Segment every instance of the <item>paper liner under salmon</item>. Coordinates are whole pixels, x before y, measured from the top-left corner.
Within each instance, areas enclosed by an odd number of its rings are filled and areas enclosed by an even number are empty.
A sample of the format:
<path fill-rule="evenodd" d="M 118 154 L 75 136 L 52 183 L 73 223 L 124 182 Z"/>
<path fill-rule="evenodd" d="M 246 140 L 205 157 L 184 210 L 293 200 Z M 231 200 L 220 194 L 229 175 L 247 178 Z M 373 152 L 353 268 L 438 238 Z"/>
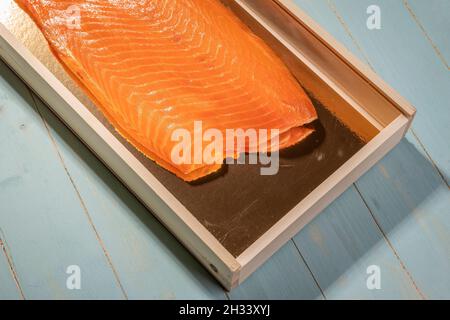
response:
<path fill-rule="evenodd" d="M 15 0 L 29 14 L 43 33 L 56 57 L 98 106 L 118 132 L 145 155 L 186 181 L 193 181 L 215 172 L 221 168 L 224 159 L 229 151 L 223 145 L 222 160 L 214 163 L 179 163 L 173 161 L 173 149 L 180 143 L 173 138 L 177 130 L 188 130 L 194 136 L 194 123 L 201 122 L 203 130 L 214 129 L 226 137 L 227 130 L 245 130 L 268 131 L 267 138 L 252 145 L 245 143 L 234 150 L 233 157 L 238 157 L 240 153 L 275 151 L 296 145 L 314 131 L 304 126 L 317 119 L 317 114 L 309 98 L 283 63 L 269 47 L 249 30 L 239 19 L 218 0 L 150 0 L 146 1 L 116 0 L 54 1 L 48 0 Z M 195 139 L 191 139 L 189 146 L 193 151 Z M 275 130 L 280 134 L 275 137 L 270 135 Z M 203 141 L 202 146 L 212 142 Z"/>

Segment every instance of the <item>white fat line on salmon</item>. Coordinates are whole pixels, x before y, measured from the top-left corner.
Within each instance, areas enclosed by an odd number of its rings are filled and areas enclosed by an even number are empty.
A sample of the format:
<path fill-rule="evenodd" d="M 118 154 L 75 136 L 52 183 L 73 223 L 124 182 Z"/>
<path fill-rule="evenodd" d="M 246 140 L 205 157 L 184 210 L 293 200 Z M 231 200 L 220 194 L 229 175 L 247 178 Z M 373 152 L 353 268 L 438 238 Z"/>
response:
<path fill-rule="evenodd" d="M 221 164 L 225 161 L 226 164 L 250 164 L 254 165 L 259 164 L 263 166 L 260 170 L 261 175 L 274 175 L 278 173 L 279 169 L 279 146 L 280 130 L 278 129 L 234 129 L 225 129 L 225 138 L 222 130 L 215 128 L 209 128 L 203 131 L 203 125 L 202 121 L 195 121 L 193 130 L 182 128 L 175 129 L 172 133 L 171 138 L 172 142 L 176 142 L 171 152 L 171 161 L 176 165 L 208 165 Z"/>

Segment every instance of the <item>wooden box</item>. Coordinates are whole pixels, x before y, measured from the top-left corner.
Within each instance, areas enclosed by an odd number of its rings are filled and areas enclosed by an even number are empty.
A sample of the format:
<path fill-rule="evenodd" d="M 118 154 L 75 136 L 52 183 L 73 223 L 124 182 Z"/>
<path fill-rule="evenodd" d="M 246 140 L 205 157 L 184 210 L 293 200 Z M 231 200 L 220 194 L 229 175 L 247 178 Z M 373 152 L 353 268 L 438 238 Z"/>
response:
<path fill-rule="evenodd" d="M 317 132 L 302 148 L 282 154 L 280 173 L 275 176 L 260 176 L 258 168 L 250 165 L 231 166 L 221 176 L 198 185 L 187 184 L 159 167 L 143 156 L 119 136 L 89 99 L 69 77 L 50 52 L 42 35 L 29 18 L 12 1 L 5 1 L 6 13 L 0 17 L 0 56 L 48 105 L 72 130 L 153 213 L 220 282 L 225 288 L 230 289 L 240 284 L 278 249 L 398 143 L 405 134 L 416 111 L 400 96 L 328 34 L 290 0 L 223 0 L 248 26 L 277 52 L 313 99 L 320 115 L 320 123 L 316 125 Z"/>

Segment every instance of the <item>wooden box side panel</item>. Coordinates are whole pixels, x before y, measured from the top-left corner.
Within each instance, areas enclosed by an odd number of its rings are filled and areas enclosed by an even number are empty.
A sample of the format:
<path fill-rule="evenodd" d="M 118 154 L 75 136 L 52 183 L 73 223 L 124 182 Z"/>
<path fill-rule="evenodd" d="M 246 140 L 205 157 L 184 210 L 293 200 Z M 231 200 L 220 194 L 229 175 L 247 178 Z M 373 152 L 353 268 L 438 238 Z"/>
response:
<path fill-rule="evenodd" d="M 48 104 L 51 109 L 86 145 L 119 178 L 188 249 L 219 281 L 225 288 L 229 288 L 237 282 L 237 277 L 240 267 L 236 260 L 211 234 L 204 226 L 200 224 L 168 190 L 104 127 L 79 101 L 29 51 L 10 34 L 6 27 L 0 24 L 0 57 Z"/>

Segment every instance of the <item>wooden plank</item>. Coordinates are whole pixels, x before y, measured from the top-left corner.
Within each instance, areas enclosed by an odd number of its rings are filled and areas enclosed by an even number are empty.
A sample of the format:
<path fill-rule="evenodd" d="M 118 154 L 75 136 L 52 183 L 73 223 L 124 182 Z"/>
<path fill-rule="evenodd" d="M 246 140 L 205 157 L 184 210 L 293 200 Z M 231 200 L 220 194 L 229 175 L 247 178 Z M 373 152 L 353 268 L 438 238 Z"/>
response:
<path fill-rule="evenodd" d="M 348 190 L 294 238 L 296 244 L 316 278 L 327 299 L 416 299 L 420 297 L 411 279 L 404 270 L 379 229 L 370 215 L 369 211 L 353 186 Z M 366 283 L 368 278 L 367 267 L 377 265 L 381 271 L 381 290 L 369 290 Z"/>
<path fill-rule="evenodd" d="M 409 99 L 420 110 L 413 127 L 422 144 L 409 134 L 408 140 L 413 142 L 416 148 L 409 148 L 406 139 L 401 146 L 382 162 L 383 171 L 374 169 L 356 184 L 367 202 L 383 232 L 387 230 L 387 237 L 424 295 L 428 297 L 437 297 L 448 296 L 448 274 L 443 270 L 448 270 L 448 261 L 442 260 L 448 257 L 448 227 L 443 234 L 441 226 L 448 226 L 449 215 L 442 217 L 448 207 L 448 189 L 443 181 L 438 182 L 439 176 L 434 167 L 424 155 L 431 155 L 443 174 L 444 179 L 448 180 L 448 175 L 444 173 L 448 168 L 448 130 L 444 123 L 448 123 L 448 109 L 443 101 L 448 101 L 448 75 L 425 38 L 400 2 L 372 1 L 335 1 L 334 7 L 346 29 L 359 45 L 376 71 Z M 378 4 L 383 10 L 382 30 L 370 31 L 365 27 L 366 9 L 371 4 Z M 416 230 L 416 237 L 411 237 L 408 228 L 394 228 L 392 217 L 398 215 L 405 219 L 393 219 L 399 223 L 408 225 L 411 230 Z M 414 218 L 417 211 L 425 212 L 420 221 Z M 416 181 L 413 177 L 417 171 L 422 179 Z M 383 172 L 390 172 L 391 180 L 384 177 Z M 434 201 L 423 201 L 427 193 Z M 430 265 L 437 269 L 431 277 Z M 409 170 L 397 170 L 406 164 Z M 428 79 L 433 79 L 432 85 L 427 83 Z M 340 32 L 332 30 L 336 33 L 343 33 L 344 27 Z M 420 150 L 424 144 L 427 150 Z M 412 202 L 405 194 L 416 201 Z M 379 195 L 390 196 L 385 199 Z M 434 221 L 440 221 L 440 227 Z M 405 49 L 409 54 L 405 55 Z M 438 234 L 441 240 L 437 240 Z"/>
<path fill-rule="evenodd" d="M 415 0 L 403 0 L 405 6 L 428 40 L 438 56 L 442 61 L 445 66 L 449 69 L 450 55 L 450 42 L 449 38 L 450 22 L 449 14 L 450 12 L 450 1 L 446 0 L 435 0 L 431 1 Z"/>
<path fill-rule="evenodd" d="M 2 233 L 0 228 L 0 300 L 15 300 L 23 298 L 20 291 L 19 287 L 14 278 L 14 273 L 12 263 L 8 255 L 5 240 L 1 238 Z"/>
<path fill-rule="evenodd" d="M 417 150 L 415 146 L 405 139 L 394 151 L 364 177 L 358 181 L 357 185 L 378 223 L 407 268 L 419 287 L 427 298 L 434 299 L 450 299 L 450 218 L 449 214 L 450 202 L 450 192 L 434 169 L 431 163 L 421 154 Z"/>
<path fill-rule="evenodd" d="M 0 142 L 2 152 L 0 158 L 0 224 L 4 237 L 8 242 L 9 252 L 15 266 L 19 282 L 26 297 L 30 299 L 45 299 L 110 298 L 115 299 L 124 297 L 110 266 L 83 209 L 79 199 L 60 161 L 42 120 L 33 105 L 33 101 L 28 89 L 4 64 L 0 62 L 0 91 L 1 95 L 0 122 Z M 67 277 L 66 270 L 70 265 L 78 265 L 81 269 L 81 290 L 68 290 L 66 286 Z"/>
<path fill-rule="evenodd" d="M 345 22 L 344 24 L 354 39 L 360 46 L 374 70 L 415 106 L 418 110 L 418 114 L 412 127 L 415 133 L 437 167 L 446 183 L 450 183 L 450 150 L 447 145 L 450 138 L 450 130 L 448 124 L 450 120 L 450 110 L 447 103 L 450 99 L 450 77 L 448 71 L 438 58 L 428 41 L 401 2 L 381 0 L 373 1 L 365 0 L 356 2 L 349 0 L 341 0 L 332 2 L 336 11 Z M 382 13 L 382 25 L 380 30 L 369 30 L 366 26 L 366 20 L 368 16 L 365 12 L 370 5 L 378 5 Z"/>
<path fill-rule="evenodd" d="M 121 183 L 67 128 L 40 100 L 36 98 L 38 109 L 49 126 L 50 132 L 56 143 L 69 174 L 82 198 L 94 224 L 106 247 L 128 297 L 132 299 L 225 299 L 225 294 L 221 287 L 188 252 Z"/>
<path fill-rule="evenodd" d="M 241 285 L 230 293 L 230 299 L 259 299 L 263 300 L 270 299 L 323 299 L 322 294 L 304 261 L 292 241 L 290 241 L 278 251 L 259 269 L 254 273 Z"/>

